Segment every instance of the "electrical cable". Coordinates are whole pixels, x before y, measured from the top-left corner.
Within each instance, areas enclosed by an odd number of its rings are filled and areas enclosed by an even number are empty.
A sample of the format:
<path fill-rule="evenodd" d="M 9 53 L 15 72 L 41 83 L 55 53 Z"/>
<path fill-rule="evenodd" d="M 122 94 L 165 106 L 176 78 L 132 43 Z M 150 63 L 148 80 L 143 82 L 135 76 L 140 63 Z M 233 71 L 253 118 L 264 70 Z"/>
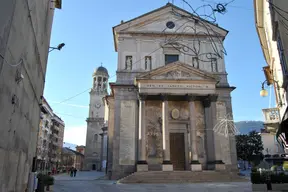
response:
<path fill-rule="evenodd" d="M 198 14 L 197 13 L 198 7 L 196 10 L 185 0 L 181 0 L 190 7 L 193 12 L 192 14 L 195 14 L 198 18 L 191 17 L 181 14 L 174 10 L 173 6 L 172 9 L 172 13 L 173 13 L 181 18 L 178 21 L 185 18 L 192 19 L 194 24 L 195 19 L 196 19 L 203 25 L 207 32 L 208 33 L 204 32 L 204 35 L 209 37 L 208 38 L 212 44 L 212 48 L 214 52 L 215 53 L 201 53 L 204 55 L 206 54 L 206 58 L 208 59 L 213 55 L 222 58 L 222 57 L 215 43 L 213 38 L 214 38 L 218 39 L 220 43 L 221 42 L 220 37 L 221 37 L 213 28 L 205 23 L 210 21 L 205 20 Z M 179 35 L 175 37 L 172 35 L 170 39 L 167 41 L 166 36 L 165 39 L 164 44 L 167 45 L 171 45 L 177 50 L 186 55 L 188 50 L 189 50 L 189 46 L 188 46 L 175 41 L 179 41 Z M 63 103 L 72 99 L 86 92 L 92 88 L 89 88 L 81 92 L 58 103 L 59 104 Z M 200 51 L 200 46 L 201 42 L 198 38 L 198 44 L 199 46 L 198 50 L 195 46 L 191 49 L 190 47 L 190 50 L 194 50 L 195 55 L 191 55 L 194 56 L 201 56 Z M 160 47 L 156 49 L 146 56 L 150 56 L 157 51 L 164 48 L 161 45 Z M 142 56 L 142 58 L 136 61 L 131 64 L 131 67 L 146 58 Z M 177 29 L 174 31 L 174 35 L 185 23 L 191 22 L 191 19 L 183 24 Z M 225 54 L 227 54 L 223 44 L 222 45 L 223 50 L 220 51 Z M 174 44 L 180 45 L 183 48 L 181 49 L 177 48 Z M 109 77 L 108 80 L 116 76 L 117 74 L 116 72 L 115 74 Z M 210 5 L 203 5 L 205 6 L 209 6 L 215 13 L 215 11 L 212 6 Z M 235 0 L 231 0 L 231 1 L 225 4 L 224 6 L 225 6 L 233 2 Z M 199 61 L 208 62 L 212 60 L 207 61 L 200 58 Z M 166 28 L 161 32 L 165 34 L 165 30 L 167 29 L 167 25 Z M 209 32 L 211 31 L 215 34 L 214 36 Z M 219 8 L 215 10 L 220 13 Z M 182 49 L 186 49 L 187 51 L 186 52 L 182 50 Z M 200 8 L 203 7 L 203 6 L 200 6 Z M 196 32 L 196 28 L 195 26 L 195 30 Z M 204 21 L 201 20 L 203 19 Z"/>

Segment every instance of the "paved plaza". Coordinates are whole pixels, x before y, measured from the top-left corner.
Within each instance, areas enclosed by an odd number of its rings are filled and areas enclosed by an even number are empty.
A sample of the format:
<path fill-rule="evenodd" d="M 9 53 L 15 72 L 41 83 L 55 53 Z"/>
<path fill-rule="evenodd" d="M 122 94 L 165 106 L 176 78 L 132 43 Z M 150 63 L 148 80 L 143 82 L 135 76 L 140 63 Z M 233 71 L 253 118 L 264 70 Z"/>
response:
<path fill-rule="evenodd" d="M 70 177 L 68 174 L 64 174 L 55 176 L 54 192 L 176 192 L 174 191 L 191 192 L 193 191 L 198 192 L 245 192 L 250 192 L 252 191 L 250 182 L 244 182 L 222 183 L 208 183 L 186 184 L 118 184 L 114 181 L 104 180 L 98 179 L 104 176 L 104 173 L 96 172 L 79 172 L 75 178 Z"/>

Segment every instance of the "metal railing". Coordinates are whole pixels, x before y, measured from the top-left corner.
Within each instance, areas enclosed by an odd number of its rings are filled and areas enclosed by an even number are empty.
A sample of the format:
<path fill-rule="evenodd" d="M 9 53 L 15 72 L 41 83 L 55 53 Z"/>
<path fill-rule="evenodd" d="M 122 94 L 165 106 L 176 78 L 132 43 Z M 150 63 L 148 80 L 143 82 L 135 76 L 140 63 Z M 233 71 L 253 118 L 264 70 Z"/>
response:
<path fill-rule="evenodd" d="M 270 124 L 279 123 L 280 119 L 279 109 L 277 108 L 269 108 L 265 109 L 262 109 L 264 117 L 264 123 L 266 124 Z"/>

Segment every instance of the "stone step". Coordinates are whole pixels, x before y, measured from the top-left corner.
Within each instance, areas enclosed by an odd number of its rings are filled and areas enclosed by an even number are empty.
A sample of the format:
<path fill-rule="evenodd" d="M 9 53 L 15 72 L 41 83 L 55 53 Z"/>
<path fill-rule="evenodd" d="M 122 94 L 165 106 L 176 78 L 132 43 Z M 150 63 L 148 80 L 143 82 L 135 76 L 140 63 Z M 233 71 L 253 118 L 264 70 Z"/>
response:
<path fill-rule="evenodd" d="M 160 164 L 161 165 L 157 164 L 148 164 L 148 170 L 151 171 L 162 171 L 162 165 Z"/>
<path fill-rule="evenodd" d="M 190 183 L 211 182 L 247 182 L 247 179 L 241 177 L 237 175 L 237 173 L 232 172 L 228 172 L 206 171 L 197 172 L 185 171 L 173 171 L 169 172 L 157 171 L 150 171 L 148 172 L 136 172 L 131 175 L 124 178 L 118 181 L 120 183 Z"/>

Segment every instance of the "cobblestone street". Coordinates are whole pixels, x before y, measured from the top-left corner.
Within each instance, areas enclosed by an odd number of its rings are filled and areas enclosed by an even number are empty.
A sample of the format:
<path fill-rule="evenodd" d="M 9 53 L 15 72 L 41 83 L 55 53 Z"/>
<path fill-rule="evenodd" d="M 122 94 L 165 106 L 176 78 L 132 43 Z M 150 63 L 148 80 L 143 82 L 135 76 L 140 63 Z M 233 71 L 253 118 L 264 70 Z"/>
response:
<path fill-rule="evenodd" d="M 173 192 L 178 191 L 189 192 L 193 191 L 198 192 L 244 192 L 250 192 L 252 191 L 250 182 L 236 183 L 216 183 L 178 184 L 115 184 L 115 181 L 97 180 L 95 179 L 102 177 L 104 173 L 94 172 L 80 172 L 75 178 L 71 178 L 68 174 L 64 175 L 55 176 L 54 192 L 136 192 Z"/>

